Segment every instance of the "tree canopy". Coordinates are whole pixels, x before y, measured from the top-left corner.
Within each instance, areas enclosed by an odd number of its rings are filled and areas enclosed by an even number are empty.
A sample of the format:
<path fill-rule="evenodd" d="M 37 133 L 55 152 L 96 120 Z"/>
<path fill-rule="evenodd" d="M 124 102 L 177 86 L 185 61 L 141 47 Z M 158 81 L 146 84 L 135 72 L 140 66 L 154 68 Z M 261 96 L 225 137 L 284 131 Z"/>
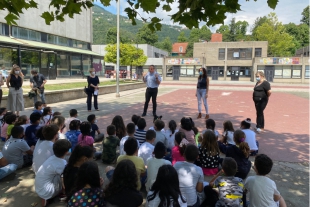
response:
<path fill-rule="evenodd" d="M 155 44 L 158 40 L 158 35 L 154 32 L 151 31 L 147 26 L 148 25 L 144 25 L 138 32 L 136 38 L 136 43 L 141 44 L 149 44 L 154 46 Z"/>
<path fill-rule="evenodd" d="M 132 24 L 135 25 L 137 17 L 141 17 L 144 22 L 149 22 L 148 26 L 152 31 L 157 30 L 161 30 L 161 19 L 157 17 L 143 18 L 141 12 L 148 14 L 152 13 L 156 14 L 156 9 L 160 9 L 167 12 L 171 11 L 171 4 L 175 2 L 178 6 L 178 11 L 171 15 L 171 20 L 176 23 L 183 25 L 191 29 L 192 27 L 198 28 L 201 21 L 205 22 L 209 26 L 219 24 L 223 24 L 227 13 L 235 13 L 241 10 L 240 0 L 215 0 L 211 1 L 203 0 L 182 0 L 178 1 L 174 0 L 127 0 L 127 3 L 131 6 L 125 8 L 128 18 L 132 20 Z M 49 11 L 44 11 L 41 16 L 41 17 L 45 19 L 46 24 L 50 24 L 51 22 L 56 20 L 61 21 L 65 21 L 65 16 L 68 15 L 71 19 L 77 14 L 81 13 L 83 9 L 93 8 L 95 0 L 52 0 L 49 4 Z M 5 18 L 8 24 L 15 24 L 24 9 L 35 8 L 39 8 L 40 1 L 28 0 L 17 0 L 0 0 L 0 10 L 9 11 Z M 274 10 L 279 0 L 268 0 L 267 5 Z M 99 0 L 105 6 L 109 6 L 112 0 Z M 261 2 L 264 0 L 256 0 Z"/>
<path fill-rule="evenodd" d="M 302 14 L 302 17 L 301 22 L 307 24 L 309 26 L 310 26 L 309 23 L 309 13 L 310 11 L 309 10 L 310 6 L 307 6 L 303 11 L 301 14 Z"/>

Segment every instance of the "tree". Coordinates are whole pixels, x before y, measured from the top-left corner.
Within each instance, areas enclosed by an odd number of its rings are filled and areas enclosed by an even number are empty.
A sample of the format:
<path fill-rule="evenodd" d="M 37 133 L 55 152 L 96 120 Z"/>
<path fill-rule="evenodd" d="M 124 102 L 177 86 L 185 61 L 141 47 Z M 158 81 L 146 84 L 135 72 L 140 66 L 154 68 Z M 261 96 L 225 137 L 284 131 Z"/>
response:
<path fill-rule="evenodd" d="M 307 24 L 303 24 L 297 25 L 293 23 L 289 23 L 289 24 L 284 25 L 285 29 L 285 31 L 293 37 L 294 37 L 293 42 L 294 40 L 295 47 L 294 52 L 295 50 L 296 49 L 300 49 L 298 48 L 303 47 L 309 45 L 309 28 Z"/>
<path fill-rule="evenodd" d="M 187 42 L 187 37 L 186 37 L 184 32 L 183 31 L 179 34 L 178 38 L 178 42 Z"/>
<path fill-rule="evenodd" d="M 219 27 L 220 28 L 216 30 L 216 32 L 222 34 L 222 41 L 224 42 L 228 42 L 230 41 L 229 36 L 229 26 L 227 25 L 222 25 Z"/>
<path fill-rule="evenodd" d="M 205 22 L 208 26 L 212 25 L 213 26 L 217 24 L 223 24 L 226 17 L 225 13 L 234 13 L 241 11 L 240 4 L 241 0 L 215 0 L 211 1 L 201 0 L 184 0 L 180 1 L 166 0 L 145 0 L 141 1 L 131 0 L 127 0 L 127 3 L 131 6 L 125 8 L 128 18 L 132 20 L 132 24 L 136 26 L 136 18 L 141 17 L 143 21 L 149 22 L 148 26 L 152 31 L 157 30 L 161 30 L 161 21 L 158 17 L 148 18 L 143 18 L 142 11 L 146 14 L 152 13 L 156 13 L 156 9 L 160 9 L 168 12 L 172 10 L 170 5 L 175 2 L 178 9 L 177 12 L 171 15 L 171 20 L 176 23 L 184 25 L 190 29 L 194 27 L 198 28 L 201 21 Z M 83 8 L 86 9 L 93 7 L 93 2 L 96 0 L 52 0 L 49 4 L 49 10 L 42 13 L 41 17 L 45 19 L 46 24 L 50 24 L 51 22 L 56 20 L 61 21 L 65 21 L 64 17 L 67 15 L 72 18 L 77 14 L 81 13 Z M 17 0 L 7 0 L 0 0 L 0 10 L 9 11 L 5 18 L 8 24 L 17 24 L 16 22 L 24 9 L 34 8 L 38 8 L 39 4 L 33 0 Z M 279 0 L 268 0 L 267 3 L 270 8 L 275 9 L 275 8 Z M 99 0 L 105 6 L 110 6 L 111 0 Z"/>
<path fill-rule="evenodd" d="M 116 44 L 117 40 L 117 28 L 115 27 L 113 27 L 109 29 L 106 35 L 106 43 L 109 44 Z M 126 43 L 132 43 L 134 39 L 129 32 L 124 30 L 120 30 L 120 42 L 125 44 Z"/>
<path fill-rule="evenodd" d="M 169 37 L 167 37 L 161 42 L 157 42 L 155 45 L 155 47 L 159 48 L 166 51 L 170 53 L 172 50 L 172 43 Z"/>
<path fill-rule="evenodd" d="M 309 10 L 310 6 L 307 6 L 303 11 L 301 14 L 302 14 L 302 17 L 301 22 L 308 25 L 309 26 L 310 26 L 309 23 Z"/>
<path fill-rule="evenodd" d="M 137 34 L 136 43 L 141 44 L 149 44 L 154 46 L 154 45 L 158 40 L 158 35 L 154 32 L 153 32 L 149 29 L 147 25 L 145 25 L 140 29 L 139 30 Z"/>
<path fill-rule="evenodd" d="M 285 31 L 285 27 L 283 26 L 281 22 L 279 22 L 277 17 L 275 13 L 270 13 L 266 22 L 256 28 L 255 38 L 260 41 L 268 41 L 268 55 L 273 56 L 291 56 L 292 54 L 292 50 L 294 49 L 295 45 L 293 41 L 293 37 L 287 33 Z"/>
<path fill-rule="evenodd" d="M 209 28 L 204 25 L 200 29 L 196 28 L 193 28 L 190 33 L 190 36 L 188 40 L 188 45 L 186 51 L 186 56 L 188 57 L 192 57 L 193 55 L 193 47 L 195 42 L 197 42 L 210 41 L 212 33 L 211 32 Z"/>
<path fill-rule="evenodd" d="M 256 36 L 255 34 L 257 27 L 261 26 L 263 23 L 267 22 L 268 18 L 265 16 L 261 17 L 256 18 L 256 19 L 251 29 L 252 35 L 253 36 L 255 37 Z"/>

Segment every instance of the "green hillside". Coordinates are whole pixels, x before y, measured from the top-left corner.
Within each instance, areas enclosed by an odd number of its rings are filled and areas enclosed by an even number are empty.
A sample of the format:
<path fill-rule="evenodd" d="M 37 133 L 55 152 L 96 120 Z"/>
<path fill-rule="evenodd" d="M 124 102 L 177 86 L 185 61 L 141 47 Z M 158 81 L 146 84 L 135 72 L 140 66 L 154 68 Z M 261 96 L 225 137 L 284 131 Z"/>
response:
<path fill-rule="evenodd" d="M 107 11 L 103 8 L 96 5 L 93 8 L 93 44 L 106 44 L 106 39 L 105 41 L 107 31 L 112 27 L 116 27 L 116 21 L 117 16 Z M 158 37 L 158 41 L 160 42 L 166 38 L 166 37 L 170 37 L 171 42 L 176 42 L 179 35 L 181 31 L 184 31 L 186 36 L 188 37 L 190 33 L 190 29 L 183 29 L 179 26 L 174 26 L 162 24 L 162 31 L 157 31 Z M 132 25 L 130 21 L 127 17 L 120 16 L 120 34 L 125 33 L 134 41 L 137 31 L 143 26 L 144 22 L 139 20 L 136 21 L 138 25 Z"/>

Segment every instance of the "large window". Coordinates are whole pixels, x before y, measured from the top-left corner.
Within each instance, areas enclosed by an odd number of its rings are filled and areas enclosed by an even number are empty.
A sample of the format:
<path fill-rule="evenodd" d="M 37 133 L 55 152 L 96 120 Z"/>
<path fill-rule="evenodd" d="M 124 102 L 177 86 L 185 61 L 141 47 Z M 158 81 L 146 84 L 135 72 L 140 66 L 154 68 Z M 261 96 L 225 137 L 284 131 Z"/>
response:
<path fill-rule="evenodd" d="M 91 60 L 90 56 L 86 55 L 83 55 L 83 69 L 84 75 L 88 75 L 87 76 L 89 75 L 89 71 L 91 68 Z"/>
<path fill-rule="evenodd" d="M 70 57 L 67 53 L 63 52 L 58 52 L 57 55 L 57 75 L 60 76 L 69 76 L 70 74 L 69 67 L 70 69 Z"/>
<path fill-rule="evenodd" d="M 72 76 L 76 75 L 80 76 L 82 75 L 81 60 L 81 55 L 71 55 L 71 74 Z"/>
<path fill-rule="evenodd" d="M 208 66 L 207 68 L 207 72 L 208 76 L 211 76 L 212 75 L 212 71 L 217 70 L 218 70 L 218 75 L 219 77 L 223 77 L 224 75 L 224 66 Z"/>
<path fill-rule="evenodd" d="M 0 35 L 9 36 L 9 26 L 7 24 L 1 23 L 0 24 Z"/>
<path fill-rule="evenodd" d="M 39 63 L 40 57 L 39 52 L 35 51 L 21 50 L 21 69 L 24 75 L 26 76 L 30 76 L 30 71 L 34 69 L 38 71 L 39 71 Z"/>
<path fill-rule="evenodd" d="M 219 52 L 218 59 L 221 60 L 225 60 L 225 48 L 219 48 Z"/>
<path fill-rule="evenodd" d="M 3 76 L 5 76 L 9 73 L 12 68 L 12 65 L 18 63 L 18 56 L 17 49 L 8 48 L 2 47 L 0 47 L 0 69 L 2 70 Z"/>
<path fill-rule="evenodd" d="M 274 78 L 301 78 L 302 66 L 300 65 L 278 65 L 274 66 Z M 263 71 L 264 71 L 265 67 L 266 66 L 258 66 L 258 70 L 259 69 Z"/>
<path fill-rule="evenodd" d="M 180 74 L 181 78 L 182 76 L 185 77 L 183 76 L 192 77 L 194 76 L 194 68 L 196 68 L 192 65 L 193 66 L 187 65 L 181 65 L 180 68 Z"/>
<path fill-rule="evenodd" d="M 92 65 L 93 63 L 93 68 L 94 68 L 97 75 L 102 74 L 104 74 L 103 67 L 103 60 L 99 58 L 93 58 L 93 62 Z"/>
<path fill-rule="evenodd" d="M 170 65 L 166 66 L 166 77 L 171 77 L 173 74 L 173 65 Z"/>
<path fill-rule="evenodd" d="M 227 59 L 230 60 L 240 59 L 241 60 L 248 60 L 252 59 L 252 48 L 228 48 L 227 51 Z"/>
<path fill-rule="evenodd" d="M 262 48 L 255 48 L 255 57 L 261 57 L 262 55 Z"/>
<path fill-rule="evenodd" d="M 234 71 L 234 74 L 238 74 L 239 77 L 251 77 L 252 69 L 252 67 L 250 66 L 236 66 L 238 67 L 232 66 L 228 66 L 227 69 L 227 77 L 231 77 L 232 71 Z"/>
<path fill-rule="evenodd" d="M 310 74 L 309 65 L 306 65 L 305 68 L 305 78 L 310 78 Z"/>

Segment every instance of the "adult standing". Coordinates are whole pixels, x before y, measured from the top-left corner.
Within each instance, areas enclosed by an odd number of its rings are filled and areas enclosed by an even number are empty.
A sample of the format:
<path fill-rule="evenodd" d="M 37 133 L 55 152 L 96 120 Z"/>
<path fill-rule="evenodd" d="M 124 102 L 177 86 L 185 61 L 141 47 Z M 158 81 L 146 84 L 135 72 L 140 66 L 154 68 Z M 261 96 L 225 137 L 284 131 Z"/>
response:
<path fill-rule="evenodd" d="M 155 70 L 155 66 L 153 65 L 152 64 L 149 68 L 149 72 L 147 73 L 143 73 L 143 80 L 146 84 L 147 86 L 145 96 L 145 101 L 144 108 L 143 112 L 142 117 L 146 116 L 147 111 L 150 100 L 152 97 L 153 109 L 153 116 L 157 116 L 156 114 L 157 102 L 156 102 L 158 91 L 159 84 L 160 84 L 162 80 L 160 76 Z"/>
<path fill-rule="evenodd" d="M 19 116 L 19 111 L 23 111 L 24 109 L 23 91 L 22 87 L 23 83 L 23 75 L 18 65 L 14 64 L 11 71 L 9 76 L 8 77 L 6 82 L 7 86 L 9 89 L 7 105 L 7 110 L 14 112 L 15 112 L 16 115 Z"/>
<path fill-rule="evenodd" d="M 200 68 L 199 71 L 199 75 L 197 85 L 196 95 L 198 103 L 198 111 L 199 113 L 197 117 L 198 119 L 202 117 L 201 110 L 201 98 L 203 101 L 206 113 L 205 119 L 207 119 L 209 118 L 208 105 L 207 101 L 209 88 L 209 79 L 207 76 L 207 72 L 205 68 Z"/>
<path fill-rule="evenodd" d="M 258 71 L 256 74 L 256 78 L 257 82 L 254 88 L 253 96 L 253 100 L 255 104 L 257 118 L 256 119 L 256 130 L 258 133 L 264 130 L 264 109 L 266 108 L 269 98 L 271 94 L 271 89 L 270 84 L 265 78 L 265 76 L 263 72 L 262 71 Z"/>
<path fill-rule="evenodd" d="M 97 99 L 98 95 L 99 85 L 100 84 L 98 76 L 95 75 L 95 70 L 93 69 L 91 69 L 89 70 L 90 76 L 87 77 L 88 86 L 87 99 L 87 106 L 88 112 L 90 112 L 92 107 L 92 96 L 94 96 L 94 107 L 96 111 L 99 111 L 98 107 L 98 103 Z"/>
<path fill-rule="evenodd" d="M 45 89 L 44 86 L 45 85 L 47 81 L 44 76 L 43 74 L 38 73 L 38 71 L 36 70 L 31 70 L 32 77 L 30 77 L 30 87 L 34 90 L 36 91 L 36 95 L 33 100 L 34 100 L 34 105 L 37 101 L 38 92 L 41 99 L 44 108 L 45 107 L 46 107 L 45 95 L 44 90 Z"/>

